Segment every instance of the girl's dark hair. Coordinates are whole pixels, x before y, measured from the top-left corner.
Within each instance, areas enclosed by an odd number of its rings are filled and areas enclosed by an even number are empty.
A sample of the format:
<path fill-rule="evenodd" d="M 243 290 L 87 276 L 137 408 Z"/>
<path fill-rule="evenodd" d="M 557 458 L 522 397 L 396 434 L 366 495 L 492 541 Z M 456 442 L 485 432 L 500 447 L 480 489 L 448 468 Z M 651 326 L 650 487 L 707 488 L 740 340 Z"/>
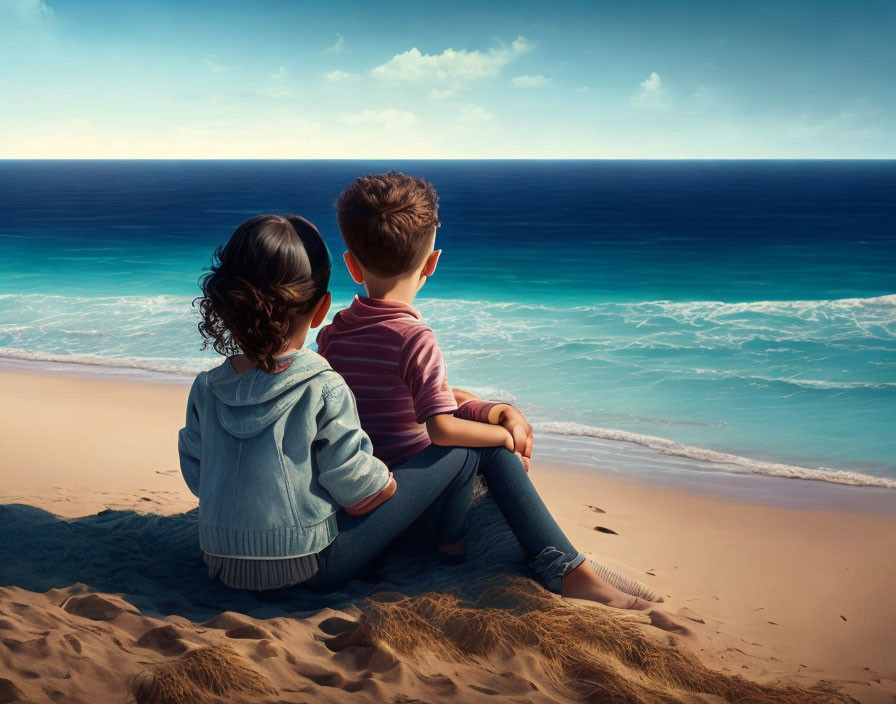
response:
<path fill-rule="evenodd" d="M 331 269 L 329 252 L 316 227 L 304 218 L 297 216 L 258 215 L 242 223 L 224 246 L 216 249 L 210 270 L 200 278 L 202 296 L 197 299 L 201 317 L 198 329 L 203 338 L 202 350 L 211 345 L 219 354 L 226 355 L 242 352 L 265 372 L 273 372 L 277 365 L 273 358 L 286 344 L 298 319 L 310 311 L 327 291 Z"/>

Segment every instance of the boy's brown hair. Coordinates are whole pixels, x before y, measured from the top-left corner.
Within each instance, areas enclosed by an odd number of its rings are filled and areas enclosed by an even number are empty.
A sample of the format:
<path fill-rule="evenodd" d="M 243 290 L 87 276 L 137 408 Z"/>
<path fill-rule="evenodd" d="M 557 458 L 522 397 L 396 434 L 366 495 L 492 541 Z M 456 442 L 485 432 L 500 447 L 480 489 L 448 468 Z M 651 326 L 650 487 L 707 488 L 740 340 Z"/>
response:
<path fill-rule="evenodd" d="M 339 228 L 348 249 L 361 265 L 378 276 L 389 277 L 404 274 L 419 265 L 430 250 L 434 228 L 438 226 L 438 197 L 432 184 L 422 178 L 415 178 L 395 171 L 384 174 L 370 174 L 357 179 L 340 195 L 335 204 Z"/>

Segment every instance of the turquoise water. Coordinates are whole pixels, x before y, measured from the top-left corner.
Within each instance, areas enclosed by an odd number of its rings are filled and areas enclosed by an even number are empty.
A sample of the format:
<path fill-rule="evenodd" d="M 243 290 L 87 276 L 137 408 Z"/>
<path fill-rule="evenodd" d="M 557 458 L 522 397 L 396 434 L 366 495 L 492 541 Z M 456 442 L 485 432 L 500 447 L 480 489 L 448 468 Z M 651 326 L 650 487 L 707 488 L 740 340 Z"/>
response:
<path fill-rule="evenodd" d="M 896 168 L 894 162 L 94 162 L 2 162 L 0 166 L 0 356 L 18 360 L 50 360 L 187 375 L 216 363 L 213 352 L 200 352 L 191 300 L 213 249 L 243 219 L 259 212 L 299 212 L 318 224 L 334 253 L 334 308 L 346 305 L 357 290 L 338 261 L 342 250 L 332 211 L 334 196 L 358 174 L 395 167 L 430 178 L 440 192 L 442 263 L 417 304 L 439 337 L 453 384 L 517 402 L 544 436 L 574 438 L 580 461 L 589 459 L 588 439 L 617 438 L 677 455 L 721 462 L 739 471 L 804 476 L 848 483 L 896 485 Z"/>

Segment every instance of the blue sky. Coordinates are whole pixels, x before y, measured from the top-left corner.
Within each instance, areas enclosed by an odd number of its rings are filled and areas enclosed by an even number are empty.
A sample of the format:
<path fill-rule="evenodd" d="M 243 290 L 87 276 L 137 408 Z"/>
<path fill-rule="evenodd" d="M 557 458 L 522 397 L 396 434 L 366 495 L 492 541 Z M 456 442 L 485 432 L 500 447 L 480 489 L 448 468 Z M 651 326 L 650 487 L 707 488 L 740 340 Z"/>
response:
<path fill-rule="evenodd" d="M 87 0 L 0 0 L 0 157 L 158 158 L 783 158 L 896 157 L 896 2 L 493 2 L 413 3 L 383 2 L 131 2 Z"/>

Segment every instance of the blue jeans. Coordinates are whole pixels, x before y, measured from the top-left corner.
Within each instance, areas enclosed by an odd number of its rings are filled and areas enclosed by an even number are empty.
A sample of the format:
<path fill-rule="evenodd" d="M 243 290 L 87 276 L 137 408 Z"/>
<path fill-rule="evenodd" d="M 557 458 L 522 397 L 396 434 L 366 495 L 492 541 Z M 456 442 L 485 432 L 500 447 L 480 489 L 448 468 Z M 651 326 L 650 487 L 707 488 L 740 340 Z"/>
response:
<path fill-rule="evenodd" d="M 338 516 L 339 535 L 318 557 L 321 570 L 302 585 L 315 589 L 333 589 L 341 586 L 359 574 L 411 526 L 430 533 L 422 538 L 436 544 L 452 544 L 465 536 L 466 517 L 471 504 L 476 473 L 482 474 L 498 506 L 521 545 L 533 570 L 547 588 L 559 593 L 562 576 L 583 562 L 585 557 L 572 546 L 544 504 L 515 455 L 503 448 L 446 448 L 431 445 L 394 470 L 397 487 L 395 495 L 370 513 L 353 517 L 341 511 Z"/>

